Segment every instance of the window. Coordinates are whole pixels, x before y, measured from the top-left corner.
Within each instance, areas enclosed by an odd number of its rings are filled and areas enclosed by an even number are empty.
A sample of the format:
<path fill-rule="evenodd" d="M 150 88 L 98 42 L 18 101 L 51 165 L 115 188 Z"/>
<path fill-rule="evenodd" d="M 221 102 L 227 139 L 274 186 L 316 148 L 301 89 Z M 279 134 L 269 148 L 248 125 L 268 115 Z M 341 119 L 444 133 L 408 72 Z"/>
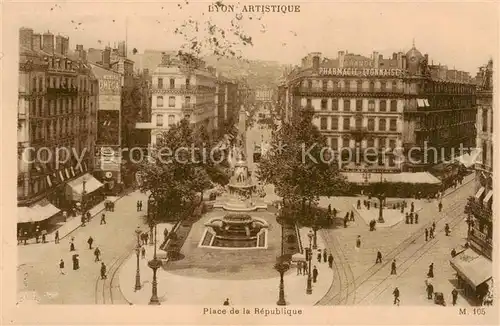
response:
<path fill-rule="evenodd" d="M 189 89 L 190 87 L 190 79 L 188 78 L 187 77 L 185 81 L 186 85 L 186 89 Z"/>
<path fill-rule="evenodd" d="M 344 118 L 343 121 L 343 130 L 349 130 L 350 128 L 350 118 L 346 117 L 348 118 Z"/>
<path fill-rule="evenodd" d="M 369 138 L 368 140 L 367 138 L 367 147 L 369 148 L 373 148 L 375 147 L 374 143 L 374 139 L 373 138 Z"/>
<path fill-rule="evenodd" d="M 391 90 L 393 87 L 392 81 L 388 81 L 386 85 L 386 89 L 389 90 Z"/>
<path fill-rule="evenodd" d="M 357 80 L 356 85 L 357 92 L 362 92 L 362 81 L 358 81 Z"/>
<path fill-rule="evenodd" d="M 356 118 L 355 121 L 355 128 L 359 130 L 360 129 L 362 128 L 362 118 Z"/>
<path fill-rule="evenodd" d="M 321 108 L 322 110 L 326 110 L 327 108 L 327 99 L 322 99 L 321 102 Z"/>
<path fill-rule="evenodd" d="M 308 80 L 308 88 L 311 89 L 312 89 L 312 81 L 310 80 Z"/>
<path fill-rule="evenodd" d="M 386 131 L 386 120 L 384 119 L 380 119 L 379 122 L 379 131 Z"/>
<path fill-rule="evenodd" d="M 161 114 L 157 114 L 156 117 L 156 126 L 161 127 L 163 126 L 163 115 Z"/>
<path fill-rule="evenodd" d="M 349 148 L 350 146 L 350 139 L 348 138 L 343 138 L 342 143 L 342 147 L 345 148 Z"/>
<path fill-rule="evenodd" d="M 374 131 L 375 129 L 375 120 L 373 118 L 369 118 L 371 119 L 368 119 L 368 130 L 370 131 Z"/>
<path fill-rule="evenodd" d="M 370 81 L 369 86 L 369 90 L 370 92 L 374 92 L 375 91 L 375 87 L 374 82 Z"/>
<path fill-rule="evenodd" d="M 395 119 L 390 119 L 390 131 L 396 131 L 397 129 L 397 120 Z"/>
<path fill-rule="evenodd" d="M 323 91 L 325 91 L 326 93 L 328 86 L 327 88 L 328 84 L 326 80 L 322 80 L 322 87 Z"/>
<path fill-rule="evenodd" d="M 308 107 L 309 109 L 312 105 L 312 100 L 311 99 L 307 99 L 306 102 L 307 109 Z"/>
<path fill-rule="evenodd" d="M 356 102 L 356 111 L 360 112 L 361 111 L 362 111 L 363 100 L 361 99 L 357 99 Z"/>
<path fill-rule="evenodd" d="M 170 87 L 171 89 L 175 88 L 175 79 L 171 78 L 169 82 L 170 82 Z"/>
<path fill-rule="evenodd" d="M 394 139 L 389 139 L 389 148 L 394 149 L 396 146 L 396 140 Z"/>
<path fill-rule="evenodd" d="M 332 138 L 331 139 L 331 148 L 335 150 L 338 150 L 338 138 L 334 137 Z"/>
<path fill-rule="evenodd" d="M 157 96 L 157 107 L 163 107 L 163 96 Z"/>
<path fill-rule="evenodd" d="M 482 111 L 482 130 L 483 132 L 487 132 L 488 122 L 488 116 L 487 111 L 488 110 L 484 109 Z"/>
<path fill-rule="evenodd" d="M 158 78 L 158 87 L 159 89 L 163 89 L 163 78 Z"/>
<path fill-rule="evenodd" d="M 43 91 L 43 79 L 44 78 L 40 77 L 38 83 L 39 83 L 38 86 L 39 90 L 42 91 Z"/>
<path fill-rule="evenodd" d="M 392 112 L 396 112 L 397 110 L 397 101 L 395 100 L 391 100 L 390 105 L 390 111 Z"/>
<path fill-rule="evenodd" d="M 175 107 L 175 96 L 170 96 L 169 99 L 169 107 Z"/>
<path fill-rule="evenodd" d="M 369 100 L 368 103 L 368 111 L 370 112 L 374 112 L 375 110 L 375 101 L 373 100 Z"/>
<path fill-rule="evenodd" d="M 168 126 L 170 127 L 174 125 L 175 123 L 175 115 L 169 115 L 168 118 Z"/>
<path fill-rule="evenodd" d="M 338 124 L 339 122 L 337 117 L 332 117 L 331 122 L 332 122 L 331 127 L 332 130 L 338 130 Z"/>
<path fill-rule="evenodd" d="M 185 114 L 184 119 L 189 120 L 190 120 L 190 115 L 186 115 Z"/>
<path fill-rule="evenodd" d="M 338 100 L 337 98 L 333 98 L 332 101 L 332 110 L 334 111 L 338 111 Z"/>
<path fill-rule="evenodd" d="M 350 99 L 344 99 L 344 111 L 350 111 Z"/>
<path fill-rule="evenodd" d="M 385 137 L 381 137 L 380 139 L 379 137 L 379 148 L 385 148 L 386 146 L 386 139 Z"/>
<path fill-rule="evenodd" d="M 382 112 L 386 112 L 387 108 L 387 101 L 385 100 L 380 100 L 380 104 L 379 111 Z"/>
<path fill-rule="evenodd" d="M 325 117 L 321 117 L 320 120 L 320 129 L 322 130 L 326 130 L 327 128 L 327 118 Z"/>
<path fill-rule="evenodd" d="M 387 91 L 387 88 L 386 83 L 387 82 L 383 81 L 381 83 L 381 91 L 383 92 Z"/>
<path fill-rule="evenodd" d="M 191 98 L 190 96 L 186 96 L 185 99 L 185 106 L 188 107 L 191 105 Z"/>

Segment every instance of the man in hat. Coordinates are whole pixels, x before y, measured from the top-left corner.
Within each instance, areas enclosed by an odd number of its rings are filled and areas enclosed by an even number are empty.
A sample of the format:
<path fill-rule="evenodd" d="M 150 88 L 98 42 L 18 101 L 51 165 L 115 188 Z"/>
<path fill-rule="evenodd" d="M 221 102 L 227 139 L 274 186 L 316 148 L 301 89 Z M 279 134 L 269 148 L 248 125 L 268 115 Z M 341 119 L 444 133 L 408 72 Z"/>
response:
<path fill-rule="evenodd" d="M 443 211 L 442 210 L 442 206 L 443 207 L 441 200 L 438 205 L 439 212 Z"/>
<path fill-rule="evenodd" d="M 394 259 L 391 265 L 391 275 L 395 275 L 397 274 L 396 269 L 396 260 Z"/>
<path fill-rule="evenodd" d="M 334 260 L 332 253 L 330 253 L 328 257 L 328 260 L 329 268 L 332 268 L 333 264 L 333 260 Z"/>
<path fill-rule="evenodd" d="M 100 223 L 100 225 L 105 224 L 107 224 L 106 221 L 104 212 L 101 216 Z"/>
<path fill-rule="evenodd" d="M 429 300 L 433 298 L 434 289 L 432 283 L 428 282 L 427 285 L 427 297 Z"/>
<path fill-rule="evenodd" d="M 376 261 L 376 265 L 378 263 L 382 263 L 382 255 L 380 251 L 377 251 Z"/>
<path fill-rule="evenodd" d="M 90 236 L 88 239 L 87 244 L 88 242 L 89 248 L 90 249 L 92 249 L 93 240 L 94 241 L 92 237 Z"/>
<path fill-rule="evenodd" d="M 318 249 L 317 257 L 318 263 L 321 263 L 322 254 L 320 249 Z"/>
<path fill-rule="evenodd" d="M 458 291 L 454 288 L 451 293 L 452 295 L 452 302 L 453 306 L 455 306 L 457 302 L 458 295 Z"/>
<path fill-rule="evenodd" d="M 328 257 L 326 249 L 326 247 L 323 251 L 323 260 L 326 264 L 327 260 L 327 256 Z"/>
<path fill-rule="evenodd" d="M 315 283 L 317 282 L 317 278 L 319 274 L 317 269 L 315 265 L 313 268 L 313 282 Z"/>
<path fill-rule="evenodd" d="M 396 305 L 396 303 L 399 307 L 400 301 L 399 296 L 400 298 L 400 292 L 398 288 L 399 287 L 396 287 L 393 292 L 394 297 L 394 301 L 393 304 Z"/>
<path fill-rule="evenodd" d="M 100 274 L 101 278 L 101 279 L 105 279 L 107 278 L 106 271 L 107 273 L 106 268 L 106 264 L 105 266 L 104 262 L 101 262 Z"/>
<path fill-rule="evenodd" d="M 60 231 L 56 230 L 54 239 L 55 243 L 55 244 L 59 244 L 59 232 Z"/>
<path fill-rule="evenodd" d="M 94 251 L 95 261 L 95 262 L 100 261 L 100 257 L 101 253 L 99 248 L 97 246 Z"/>
<path fill-rule="evenodd" d="M 425 229 L 425 241 L 428 241 L 429 230 L 426 228 Z"/>
<path fill-rule="evenodd" d="M 60 259 L 59 265 L 60 273 L 60 274 L 65 275 L 65 274 L 64 267 L 65 269 L 65 264 L 63 259 Z"/>

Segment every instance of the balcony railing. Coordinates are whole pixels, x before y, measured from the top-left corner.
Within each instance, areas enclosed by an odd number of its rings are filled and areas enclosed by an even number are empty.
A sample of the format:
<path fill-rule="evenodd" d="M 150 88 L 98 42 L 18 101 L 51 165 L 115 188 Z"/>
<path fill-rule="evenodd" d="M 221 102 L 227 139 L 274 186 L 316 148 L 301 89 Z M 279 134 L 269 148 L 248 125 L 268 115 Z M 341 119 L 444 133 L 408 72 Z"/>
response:
<path fill-rule="evenodd" d="M 47 90 L 47 94 L 52 95 L 77 95 L 78 93 L 78 89 L 75 87 L 65 87 L 58 88 L 52 87 L 48 87 Z"/>
<path fill-rule="evenodd" d="M 362 89 L 340 88 L 316 88 L 302 87 L 298 87 L 294 90 L 301 93 L 341 93 L 364 94 L 378 94 L 383 95 L 400 94 L 404 93 L 404 89 L 395 89 L 389 90 L 375 89 L 369 90 L 371 89 Z"/>

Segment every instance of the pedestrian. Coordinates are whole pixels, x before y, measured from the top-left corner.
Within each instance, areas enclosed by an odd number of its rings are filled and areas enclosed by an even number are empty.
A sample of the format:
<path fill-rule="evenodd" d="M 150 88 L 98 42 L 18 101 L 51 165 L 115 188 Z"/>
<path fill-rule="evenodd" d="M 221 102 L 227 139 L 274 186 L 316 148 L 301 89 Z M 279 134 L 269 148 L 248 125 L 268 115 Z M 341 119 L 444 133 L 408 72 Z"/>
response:
<path fill-rule="evenodd" d="M 445 235 L 448 236 L 449 236 L 450 232 L 450 227 L 448 223 L 446 223 L 445 226 Z"/>
<path fill-rule="evenodd" d="M 147 244 L 148 243 L 149 235 L 147 232 L 145 234 L 144 232 L 145 244 Z"/>
<path fill-rule="evenodd" d="M 70 243 L 70 251 L 75 251 L 75 246 L 73 241 L 71 242 Z"/>
<path fill-rule="evenodd" d="M 65 264 L 63 259 L 60 259 L 59 265 L 60 273 L 60 274 L 65 275 L 65 274 L 64 267 L 65 269 Z"/>
<path fill-rule="evenodd" d="M 348 218 L 347 214 L 344 218 L 344 228 L 347 228 Z"/>
<path fill-rule="evenodd" d="M 101 216 L 100 223 L 100 225 L 105 224 L 107 224 L 106 221 L 104 212 Z"/>
<path fill-rule="evenodd" d="M 88 239 L 87 244 L 88 242 L 89 248 L 90 249 L 92 249 L 93 240 L 94 241 L 92 237 L 90 236 Z"/>
<path fill-rule="evenodd" d="M 101 262 L 100 274 L 101 278 L 101 279 L 105 279 L 107 278 L 106 271 L 106 266 L 104 262 Z"/>
<path fill-rule="evenodd" d="M 429 231 L 426 227 L 425 229 L 425 240 L 427 243 L 428 239 Z"/>
<path fill-rule="evenodd" d="M 430 278 L 433 278 L 434 276 L 433 268 L 433 264 L 432 262 L 429 266 L 428 274 L 426 275 Z"/>
<path fill-rule="evenodd" d="M 333 218 L 336 218 L 337 216 L 337 212 L 336 208 L 333 208 Z"/>
<path fill-rule="evenodd" d="M 42 243 L 46 243 L 46 235 L 44 232 L 42 235 Z"/>
<path fill-rule="evenodd" d="M 145 247 L 143 246 L 142 245 L 141 254 L 142 259 L 145 259 L 146 251 Z"/>
<path fill-rule="evenodd" d="M 101 253 L 99 248 L 97 246 L 94 251 L 95 261 L 95 262 L 100 261 L 100 257 Z"/>
<path fill-rule="evenodd" d="M 433 231 L 435 231 L 436 227 L 436 225 L 435 221 L 433 221 L 432 226 Z"/>
<path fill-rule="evenodd" d="M 326 249 L 324 249 L 323 252 L 323 259 L 326 264 L 327 261 L 327 257 L 328 257 Z"/>
<path fill-rule="evenodd" d="M 431 226 L 429 233 L 429 237 L 430 239 L 434 239 L 434 230 Z"/>
<path fill-rule="evenodd" d="M 361 209 L 361 202 L 358 198 L 357 203 L 357 209 Z"/>
<path fill-rule="evenodd" d="M 54 239 L 55 243 L 55 244 L 59 244 L 59 232 L 60 231 L 56 230 Z"/>
<path fill-rule="evenodd" d="M 398 288 L 396 287 L 393 292 L 394 297 L 394 301 L 393 304 L 396 305 L 396 303 L 399 307 L 400 301 L 399 296 L 400 298 L 400 292 Z"/>
<path fill-rule="evenodd" d="M 321 255 L 321 251 L 322 250 L 318 249 L 317 257 L 318 263 L 321 263 L 322 253 Z"/>
<path fill-rule="evenodd" d="M 167 228 L 165 227 L 164 231 L 163 235 L 164 233 L 164 241 L 168 240 L 167 239 L 168 234 L 169 232 Z"/>
<path fill-rule="evenodd" d="M 442 210 L 442 205 L 443 207 L 441 200 L 438 205 L 439 212 L 443 211 Z"/>
<path fill-rule="evenodd" d="M 371 202 L 369 201 L 367 201 L 367 210 L 371 209 L 370 208 Z"/>
<path fill-rule="evenodd" d="M 24 245 L 27 245 L 28 235 L 28 233 L 25 229 L 23 239 L 24 242 Z"/>
<path fill-rule="evenodd" d="M 354 221 L 354 214 L 352 210 L 351 209 L 350 216 L 350 221 Z"/>
<path fill-rule="evenodd" d="M 330 253 L 328 257 L 328 260 L 329 268 L 332 268 L 333 264 L 333 258 L 334 260 L 332 253 Z"/>
<path fill-rule="evenodd" d="M 427 284 L 427 297 L 429 300 L 433 298 L 434 289 L 432 284 L 429 281 Z"/>
<path fill-rule="evenodd" d="M 414 212 L 410 213 L 410 224 L 413 224 L 414 218 L 414 213 L 412 213 Z"/>
<path fill-rule="evenodd" d="M 78 259 L 79 255 L 78 254 L 74 254 L 72 257 L 73 266 L 73 270 L 78 270 L 79 268 L 79 257 Z"/>
<path fill-rule="evenodd" d="M 81 219 L 81 226 L 85 226 L 86 225 L 85 222 L 86 220 L 85 215 L 82 214 Z"/>
<path fill-rule="evenodd" d="M 451 252 L 451 256 L 453 259 L 456 255 L 457 254 L 455 248 L 453 248 Z"/>
<path fill-rule="evenodd" d="M 401 213 L 404 213 L 404 205 L 401 205 L 400 210 Z"/>
<path fill-rule="evenodd" d="M 308 265 L 307 262 L 303 261 L 305 262 L 302 262 L 303 275 L 308 275 L 309 271 Z"/>
<path fill-rule="evenodd" d="M 415 213 L 415 224 L 419 224 L 418 223 L 419 214 L 417 213 Z"/>
<path fill-rule="evenodd" d="M 136 205 L 136 211 L 139 212 L 139 206 L 140 208 L 139 200 L 137 200 Z"/>
<path fill-rule="evenodd" d="M 380 251 L 377 251 L 376 261 L 376 265 L 378 263 L 382 263 L 382 255 Z"/>
<path fill-rule="evenodd" d="M 408 224 L 409 224 L 409 213 L 407 212 L 405 216 L 405 223 Z"/>
<path fill-rule="evenodd" d="M 454 288 L 451 293 L 452 295 L 452 302 L 453 306 L 455 306 L 457 302 L 458 295 L 458 291 Z"/>
<path fill-rule="evenodd" d="M 141 201 L 140 199 L 140 211 L 142 211 L 143 203 L 142 199 Z"/>
<path fill-rule="evenodd" d="M 313 273 L 313 282 L 316 283 L 317 281 L 318 274 L 319 274 L 317 269 L 315 265 L 313 268 L 312 275 Z"/>
<path fill-rule="evenodd" d="M 302 275 L 302 262 L 300 261 L 298 261 L 296 267 L 297 275 Z"/>
<path fill-rule="evenodd" d="M 329 216 L 333 213 L 332 212 L 331 204 L 329 204 L 328 207 L 327 212 Z"/>
<path fill-rule="evenodd" d="M 361 237 L 362 236 L 358 235 L 356 241 L 356 247 L 359 249 L 361 246 Z"/>
<path fill-rule="evenodd" d="M 226 298 L 223 304 L 225 306 L 229 306 L 230 305 L 229 300 L 230 299 Z"/>
<path fill-rule="evenodd" d="M 397 274 L 396 269 L 396 260 L 394 259 L 391 265 L 391 275 L 395 275 Z"/>

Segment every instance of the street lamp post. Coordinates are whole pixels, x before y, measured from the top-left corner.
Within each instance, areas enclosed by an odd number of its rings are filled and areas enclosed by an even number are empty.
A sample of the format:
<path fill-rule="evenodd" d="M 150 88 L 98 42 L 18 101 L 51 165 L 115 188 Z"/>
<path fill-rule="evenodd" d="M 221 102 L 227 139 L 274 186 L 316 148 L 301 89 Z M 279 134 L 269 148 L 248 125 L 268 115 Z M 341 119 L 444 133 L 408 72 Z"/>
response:
<path fill-rule="evenodd" d="M 82 226 L 85 226 L 86 212 L 86 203 L 85 199 L 86 193 L 86 182 L 88 182 L 84 179 L 82 183 L 82 187 L 81 204 L 81 209 L 82 213 L 81 222 Z"/>
<path fill-rule="evenodd" d="M 148 198 L 148 203 L 147 212 L 148 220 L 150 231 L 149 244 L 152 245 L 154 244 L 153 235 L 153 229 L 155 225 L 156 224 L 152 221 L 155 219 L 155 213 L 154 209 L 155 209 L 154 203 L 154 199 L 152 198 L 152 194 L 150 194 Z"/>
<path fill-rule="evenodd" d="M 137 291 L 141 289 L 140 272 L 139 260 L 140 248 L 140 234 L 142 233 L 139 227 L 137 227 L 137 229 L 135 231 L 137 238 L 136 252 L 137 262 L 136 272 L 135 281 L 135 291 Z"/>
<path fill-rule="evenodd" d="M 383 217 L 383 202 L 385 198 L 385 193 L 384 191 L 377 193 L 377 197 L 379 200 L 379 212 L 378 223 L 384 223 L 385 221 Z M 380 176 L 380 186 L 381 188 L 384 186 L 383 179 L 383 175 L 381 171 Z"/>
<path fill-rule="evenodd" d="M 161 267 L 162 263 L 157 257 L 156 253 L 157 241 L 157 226 L 155 222 L 154 225 L 154 256 L 152 260 L 148 262 L 148 266 L 153 270 L 152 294 L 149 303 L 149 305 L 160 305 L 160 302 L 157 293 L 157 270 Z"/>
<path fill-rule="evenodd" d="M 309 245 L 308 266 L 308 274 L 307 283 L 306 294 L 312 294 L 312 287 L 311 270 L 312 250 L 312 241 L 313 235 L 310 231 L 308 234 L 309 241 Z"/>
<path fill-rule="evenodd" d="M 278 258 L 276 263 L 274 267 L 279 272 L 280 276 L 279 294 L 279 298 L 276 304 L 282 306 L 286 305 L 284 289 L 284 281 L 283 277 L 285 272 L 290 268 L 289 264 L 284 258 L 284 256 L 282 256 Z"/>

